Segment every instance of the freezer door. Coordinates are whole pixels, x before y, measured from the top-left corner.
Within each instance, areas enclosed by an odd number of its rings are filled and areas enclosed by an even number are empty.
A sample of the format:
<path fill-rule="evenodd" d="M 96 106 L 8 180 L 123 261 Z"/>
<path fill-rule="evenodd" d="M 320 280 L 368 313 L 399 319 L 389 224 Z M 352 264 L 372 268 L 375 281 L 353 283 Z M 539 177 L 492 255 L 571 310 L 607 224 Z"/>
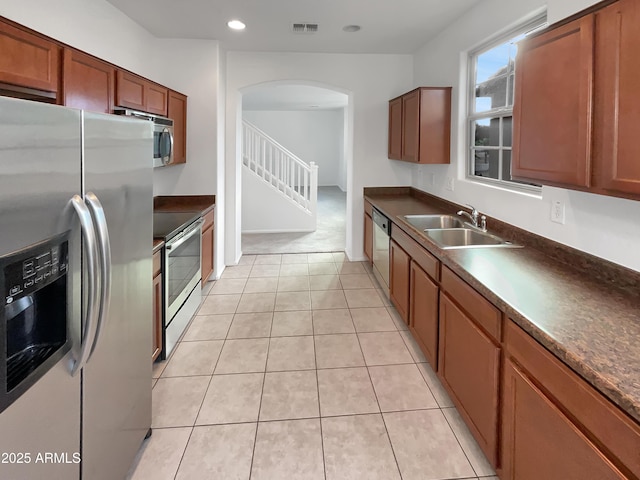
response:
<path fill-rule="evenodd" d="M 80 191 L 80 112 L 72 109 L 0 97 L 0 257 L 64 232 L 70 229 L 68 286 L 67 291 L 68 333 L 72 339 L 75 351 L 79 343 L 81 289 L 80 238 L 78 223 L 69 202 L 72 196 Z M 66 480 L 79 478 L 80 426 L 80 378 L 70 376 L 73 360 L 70 352 L 4 411 L 0 415 L 0 478 L 32 479 L 41 478 Z M 6 308 L 4 298 L 1 308 Z"/>
<path fill-rule="evenodd" d="M 86 198 L 93 194 L 103 208 L 110 240 L 111 272 L 110 300 L 104 321 L 98 328 L 99 332 L 93 353 L 83 370 L 82 478 L 94 480 L 123 479 L 151 425 L 151 362 L 152 326 L 152 228 L 153 199 L 152 184 L 153 133 L 152 123 L 124 117 L 88 113 L 84 112 L 84 193 Z"/>

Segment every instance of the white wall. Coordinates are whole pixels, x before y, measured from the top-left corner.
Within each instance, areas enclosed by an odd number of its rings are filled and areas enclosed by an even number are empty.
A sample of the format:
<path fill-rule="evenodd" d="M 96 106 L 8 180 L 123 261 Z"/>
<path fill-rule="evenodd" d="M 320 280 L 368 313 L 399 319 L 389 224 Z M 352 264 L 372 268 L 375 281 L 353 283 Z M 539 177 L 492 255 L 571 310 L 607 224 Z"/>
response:
<path fill-rule="evenodd" d="M 242 233 L 251 233 L 311 232 L 316 230 L 316 216 L 304 210 L 284 196 L 276 189 L 243 166 L 242 179 Z"/>
<path fill-rule="evenodd" d="M 332 186 L 339 185 L 340 178 L 345 176 L 340 169 L 345 167 L 343 158 L 344 150 L 342 142 L 343 130 L 343 109 L 338 110 L 308 111 L 261 111 L 243 110 L 243 118 L 249 121 L 307 164 L 313 162 L 318 165 L 318 186 Z"/>
<path fill-rule="evenodd" d="M 546 5 L 549 23 L 554 23 L 597 2 L 590 0 L 484 0 L 418 51 L 414 57 L 414 85 L 453 85 L 452 144 L 451 166 L 415 166 L 412 182 L 413 186 L 458 203 L 471 203 L 484 213 L 556 241 L 636 270 L 640 270 L 640 250 L 637 246 L 640 235 L 640 202 L 621 199 L 550 187 L 543 187 L 541 196 L 519 194 L 465 180 L 466 132 L 467 73 L 466 67 L 467 52 Z M 566 203 L 566 225 L 550 222 L 551 203 L 557 199 Z M 455 189 L 452 193 L 444 189 L 447 176 L 456 178 Z"/>
<path fill-rule="evenodd" d="M 241 117 L 242 89 L 265 82 L 287 82 L 320 86 L 340 91 L 349 95 L 347 150 L 347 213 L 346 252 L 351 259 L 363 259 L 363 201 L 362 194 L 364 186 L 381 185 L 405 185 L 411 182 L 411 167 L 401 162 L 387 160 L 387 120 L 388 100 L 410 89 L 413 75 L 412 57 L 408 55 L 365 55 L 230 52 L 227 56 L 226 174 L 226 264 L 236 263 L 241 255 L 240 239 L 241 223 L 241 193 L 239 152 L 240 148 L 238 134 Z"/>

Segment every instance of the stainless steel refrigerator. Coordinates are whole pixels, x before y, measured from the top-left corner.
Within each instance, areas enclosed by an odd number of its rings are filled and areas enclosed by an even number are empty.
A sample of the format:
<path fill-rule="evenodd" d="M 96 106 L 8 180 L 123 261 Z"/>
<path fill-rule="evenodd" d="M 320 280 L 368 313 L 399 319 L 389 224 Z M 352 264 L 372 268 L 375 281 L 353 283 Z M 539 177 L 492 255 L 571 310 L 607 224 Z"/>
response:
<path fill-rule="evenodd" d="M 151 425 L 152 213 L 152 123 L 15 99 L 0 98 L 0 288 L 4 305 L 0 315 L 0 479 L 55 479 L 114 480 L 123 479 Z"/>

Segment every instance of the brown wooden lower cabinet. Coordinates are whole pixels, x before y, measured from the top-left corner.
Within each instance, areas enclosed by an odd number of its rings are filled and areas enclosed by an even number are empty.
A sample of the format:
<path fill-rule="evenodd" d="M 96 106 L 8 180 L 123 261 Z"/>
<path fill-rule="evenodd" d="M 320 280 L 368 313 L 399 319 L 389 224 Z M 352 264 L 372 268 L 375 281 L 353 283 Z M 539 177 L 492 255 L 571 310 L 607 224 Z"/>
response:
<path fill-rule="evenodd" d="M 439 287 L 416 262 L 411 261 L 410 270 L 410 305 L 409 312 L 410 320 L 409 324 L 411 332 L 418 342 L 428 361 L 434 370 L 437 370 L 438 358 L 438 315 Z"/>
<path fill-rule="evenodd" d="M 505 363 L 504 386 L 504 405 L 502 422 L 503 430 L 503 465 L 502 480 L 578 480 L 593 479 L 602 480 L 626 478 L 580 431 L 532 381 L 516 364 L 507 358 Z"/>
<path fill-rule="evenodd" d="M 440 297 L 439 330 L 439 352 L 438 375 L 476 439 L 479 445 L 492 464 L 496 467 L 498 460 L 498 429 L 499 381 L 501 350 L 490 337 L 446 295 L 441 292 Z"/>
<path fill-rule="evenodd" d="M 408 324 L 409 320 L 409 281 L 410 257 L 392 238 L 390 241 L 390 277 L 389 281 L 390 297 L 391 301 L 396 308 L 402 319 Z"/>
<path fill-rule="evenodd" d="M 364 218 L 364 254 L 371 263 L 373 259 L 373 222 L 371 216 L 365 213 Z"/>
<path fill-rule="evenodd" d="M 202 287 L 206 283 L 213 272 L 214 268 L 214 212 L 212 210 L 207 213 L 204 216 L 202 235 L 202 256 L 201 260 L 202 268 L 201 272 L 202 276 Z"/>
<path fill-rule="evenodd" d="M 153 254 L 153 268 L 154 272 L 153 279 L 153 326 L 152 361 L 155 361 L 161 353 L 162 346 L 163 308 L 163 282 L 161 266 L 162 251 L 161 250 Z"/>

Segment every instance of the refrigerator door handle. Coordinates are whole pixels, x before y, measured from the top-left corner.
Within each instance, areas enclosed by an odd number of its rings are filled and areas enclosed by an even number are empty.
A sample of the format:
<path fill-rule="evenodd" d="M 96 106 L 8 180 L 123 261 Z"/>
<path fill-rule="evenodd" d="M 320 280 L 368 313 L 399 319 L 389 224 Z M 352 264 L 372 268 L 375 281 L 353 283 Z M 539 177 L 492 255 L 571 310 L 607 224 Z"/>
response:
<path fill-rule="evenodd" d="M 74 376 L 79 372 L 86 363 L 90 355 L 96 332 L 95 323 L 98 315 L 99 299 L 98 283 L 96 255 L 97 255 L 97 249 L 95 232 L 90 212 L 82 199 L 79 195 L 74 195 L 70 202 L 78 216 L 81 228 L 86 260 L 87 274 L 87 300 L 86 317 L 83 322 L 81 347 L 78 357 L 75 361 L 71 370 L 71 375 Z"/>
<path fill-rule="evenodd" d="M 97 233 L 99 260 L 99 274 L 102 287 L 100 293 L 100 300 L 97 326 L 92 348 L 90 353 L 92 354 L 100 340 L 100 336 L 107 321 L 111 295 L 111 252 L 109 234 L 104 210 L 97 196 L 93 192 L 88 192 L 85 196 L 85 201 L 93 217 Z"/>

